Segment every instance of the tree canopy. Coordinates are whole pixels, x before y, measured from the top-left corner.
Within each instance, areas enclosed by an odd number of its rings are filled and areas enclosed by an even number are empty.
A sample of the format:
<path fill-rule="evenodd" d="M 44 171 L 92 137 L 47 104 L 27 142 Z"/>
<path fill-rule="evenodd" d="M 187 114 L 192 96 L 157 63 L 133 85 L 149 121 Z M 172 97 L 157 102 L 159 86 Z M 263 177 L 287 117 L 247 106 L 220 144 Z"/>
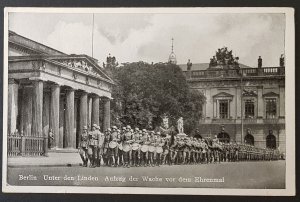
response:
<path fill-rule="evenodd" d="M 113 89 L 112 95 L 114 99 L 112 103 L 112 124 L 121 126 L 122 124 L 149 129 L 153 129 L 161 124 L 161 119 L 163 115 L 168 115 L 170 124 L 176 126 L 176 121 L 179 117 L 183 117 L 184 121 L 184 128 L 186 133 L 190 133 L 196 126 L 198 121 L 202 115 L 202 105 L 205 100 L 205 96 L 196 90 L 193 90 L 189 87 L 181 69 L 177 65 L 166 63 L 150 64 L 142 62 L 126 63 L 122 66 L 111 69 L 109 74 L 117 84 Z"/>

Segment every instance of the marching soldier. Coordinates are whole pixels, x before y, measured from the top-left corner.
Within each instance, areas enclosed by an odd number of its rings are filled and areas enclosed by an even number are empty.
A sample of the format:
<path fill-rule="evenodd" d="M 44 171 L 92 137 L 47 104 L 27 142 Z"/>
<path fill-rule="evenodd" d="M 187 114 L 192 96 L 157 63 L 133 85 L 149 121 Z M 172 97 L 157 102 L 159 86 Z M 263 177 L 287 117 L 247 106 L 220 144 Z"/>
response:
<path fill-rule="evenodd" d="M 124 134 L 121 130 L 118 129 L 117 131 L 118 133 L 118 142 L 117 140 L 118 144 L 118 165 L 121 166 L 123 165 L 123 147 L 122 142 Z"/>
<path fill-rule="evenodd" d="M 97 157 L 96 166 L 99 167 L 100 167 L 101 163 L 101 159 L 103 159 L 104 147 L 105 136 L 104 134 L 100 132 L 100 126 L 98 126 L 96 132 L 97 137 L 98 141 L 97 150 Z"/>
<path fill-rule="evenodd" d="M 162 160 L 162 156 L 163 148 L 164 143 L 162 138 L 160 132 L 157 132 L 156 135 L 156 143 L 155 145 L 156 147 L 154 156 L 156 157 L 156 163 L 155 161 L 156 166 L 160 166 Z"/>
<path fill-rule="evenodd" d="M 156 147 L 155 142 L 155 135 L 154 131 L 150 131 L 150 138 L 149 136 L 150 143 L 148 153 L 148 163 L 149 165 L 154 167 L 155 156 L 154 155 Z"/>
<path fill-rule="evenodd" d="M 92 131 L 90 131 L 89 136 L 89 140 L 88 155 L 90 162 L 90 166 L 91 168 L 95 168 L 96 166 L 96 155 L 97 151 L 98 139 L 96 130 L 97 126 L 98 125 L 94 124 L 92 126 Z"/>
<path fill-rule="evenodd" d="M 185 137 L 184 140 L 183 155 L 182 164 L 188 164 L 190 161 L 191 147 L 191 143 L 189 139 L 189 137 Z"/>
<path fill-rule="evenodd" d="M 135 128 L 135 130 L 133 134 L 133 142 L 134 140 L 132 147 L 132 160 L 133 166 L 140 166 L 140 145 L 141 141 L 139 128 Z"/>
<path fill-rule="evenodd" d="M 104 165 L 108 166 L 109 162 L 109 146 L 110 134 L 111 130 L 109 127 L 106 131 L 105 129 L 104 138 L 103 154 L 102 158 L 103 156 Z"/>
<path fill-rule="evenodd" d="M 143 129 L 142 131 L 142 135 L 141 139 L 142 143 L 141 150 L 141 160 L 143 163 L 143 164 L 145 168 L 148 164 L 148 152 L 150 141 L 148 134 L 146 130 L 147 129 Z"/>
<path fill-rule="evenodd" d="M 83 131 L 80 137 L 79 149 L 79 153 L 81 158 L 83 162 L 83 167 L 87 167 L 88 161 L 88 140 L 89 136 L 88 138 L 87 126 L 84 126 L 83 129 Z"/>
<path fill-rule="evenodd" d="M 167 135 L 167 136 L 162 139 L 163 150 L 162 159 L 162 164 L 166 164 L 171 165 L 171 161 L 169 148 L 170 144 L 170 136 Z"/>
<path fill-rule="evenodd" d="M 129 168 L 131 163 L 131 158 L 132 154 L 131 156 L 132 150 L 131 145 L 133 141 L 132 138 L 131 127 L 128 125 L 126 128 L 126 132 L 123 137 L 123 153 L 124 163 L 123 167 L 125 167 Z"/>
<path fill-rule="evenodd" d="M 175 162 L 177 156 L 178 148 L 177 150 L 179 138 L 180 137 L 174 136 L 173 144 L 172 141 L 170 147 L 169 151 L 170 149 L 170 154 L 171 162 L 174 166 Z"/>
<path fill-rule="evenodd" d="M 118 161 L 118 135 L 117 128 L 118 127 L 114 126 L 112 128 L 112 133 L 110 134 L 109 145 L 109 156 L 110 162 L 109 166 L 115 166 L 115 168 L 118 164 L 117 159 Z"/>

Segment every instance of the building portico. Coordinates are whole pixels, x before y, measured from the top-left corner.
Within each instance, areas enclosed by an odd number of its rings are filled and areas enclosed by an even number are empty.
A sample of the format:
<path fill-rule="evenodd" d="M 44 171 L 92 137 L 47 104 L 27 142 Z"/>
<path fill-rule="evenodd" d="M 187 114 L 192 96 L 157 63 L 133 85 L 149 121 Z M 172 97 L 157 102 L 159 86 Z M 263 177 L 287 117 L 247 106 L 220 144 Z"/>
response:
<path fill-rule="evenodd" d="M 85 55 L 67 55 L 60 52 L 54 53 L 51 49 L 51 56 L 47 52 L 31 55 L 24 54 L 23 56 L 11 54 L 9 57 L 8 74 L 9 79 L 8 86 L 8 136 L 12 137 L 9 143 L 11 148 L 18 146 L 22 155 L 43 155 L 47 153 L 47 149 L 58 149 L 69 148 L 74 149 L 78 147 L 80 134 L 84 126 L 90 127 L 94 124 L 100 125 L 102 131 L 110 127 L 110 108 L 111 90 L 114 83 L 101 69 L 98 65 L 95 59 Z M 22 37 L 17 38 L 14 34 L 13 40 L 15 40 L 12 49 L 16 49 L 16 46 L 22 46 Z M 53 135 L 53 139 L 48 139 L 50 130 Z M 103 111 L 103 117 L 100 117 L 100 111 Z"/>

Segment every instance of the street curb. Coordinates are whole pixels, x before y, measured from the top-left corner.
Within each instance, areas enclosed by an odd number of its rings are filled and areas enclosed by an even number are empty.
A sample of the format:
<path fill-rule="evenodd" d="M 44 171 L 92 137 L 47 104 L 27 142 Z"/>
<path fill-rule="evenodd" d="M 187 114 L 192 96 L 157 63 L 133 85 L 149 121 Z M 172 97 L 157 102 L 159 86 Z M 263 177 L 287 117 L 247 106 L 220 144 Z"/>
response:
<path fill-rule="evenodd" d="M 12 168 L 21 168 L 36 167 L 75 167 L 82 166 L 82 163 L 75 163 L 71 164 L 65 163 L 67 164 L 57 164 L 41 165 L 32 164 L 24 165 L 7 165 L 7 167 Z"/>

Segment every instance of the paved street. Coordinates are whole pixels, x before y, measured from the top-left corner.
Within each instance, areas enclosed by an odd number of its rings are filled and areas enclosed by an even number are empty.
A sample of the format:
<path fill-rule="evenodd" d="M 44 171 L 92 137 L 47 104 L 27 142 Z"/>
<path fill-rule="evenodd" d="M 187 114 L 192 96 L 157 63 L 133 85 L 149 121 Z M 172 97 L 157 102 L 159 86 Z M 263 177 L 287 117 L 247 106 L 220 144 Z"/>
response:
<path fill-rule="evenodd" d="M 266 161 L 264 162 L 228 162 L 219 164 L 197 165 L 182 165 L 154 167 L 115 168 L 105 167 L 97 168 L 69 167 L 42 167 L 20 168 L 8 168 L 8 183 L 14 185 L 71 185 L 94 186 L 115 186 L 166 187 L 194 187 L 227 188 L 285 188 L 285 161 Z"/>

